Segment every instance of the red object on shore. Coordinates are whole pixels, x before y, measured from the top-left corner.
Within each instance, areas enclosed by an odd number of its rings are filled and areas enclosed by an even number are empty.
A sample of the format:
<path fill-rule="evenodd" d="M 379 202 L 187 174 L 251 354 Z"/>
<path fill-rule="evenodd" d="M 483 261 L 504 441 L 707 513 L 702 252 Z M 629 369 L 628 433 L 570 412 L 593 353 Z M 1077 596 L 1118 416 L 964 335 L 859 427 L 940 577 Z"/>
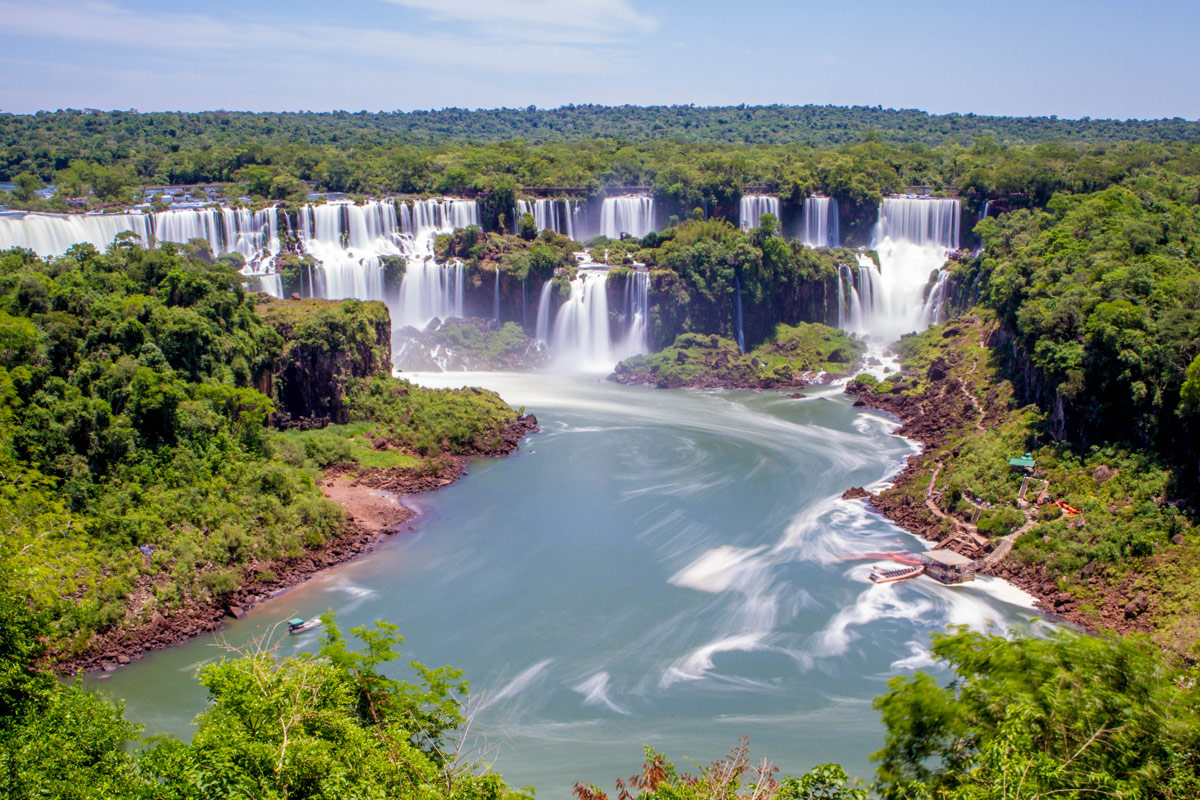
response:
<path fill-rule="evenodd" d="M 1067 504 L 1062 499 L 1055 500 L 1053 504 L 1061 508 L 1069 514 L 1074 515 L 1080 514 L 1081 512 Z"/>

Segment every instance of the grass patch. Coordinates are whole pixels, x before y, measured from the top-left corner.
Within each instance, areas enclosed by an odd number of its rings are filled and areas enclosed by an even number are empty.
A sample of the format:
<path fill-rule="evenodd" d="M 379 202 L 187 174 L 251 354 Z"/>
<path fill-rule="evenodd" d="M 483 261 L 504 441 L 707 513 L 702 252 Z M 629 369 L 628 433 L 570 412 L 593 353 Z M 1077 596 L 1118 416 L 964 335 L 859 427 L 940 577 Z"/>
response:
<path fill-rule="evenodd" d="M 376 437 L 380 434 L 379 425 L 365 422 L 356 422 L 343 425 L 334 425 L 318 430 L 281 432 L 277 439 L 287 448 L 294 448 L 303 454 L 306 461 L 310 461 L 318 467 L 340 462 L 352 462 L 369 469 L 383 469 L 414 466 L 421 462 L 419 458 L 391 447 L 380 449 L 375 448 Z"/>

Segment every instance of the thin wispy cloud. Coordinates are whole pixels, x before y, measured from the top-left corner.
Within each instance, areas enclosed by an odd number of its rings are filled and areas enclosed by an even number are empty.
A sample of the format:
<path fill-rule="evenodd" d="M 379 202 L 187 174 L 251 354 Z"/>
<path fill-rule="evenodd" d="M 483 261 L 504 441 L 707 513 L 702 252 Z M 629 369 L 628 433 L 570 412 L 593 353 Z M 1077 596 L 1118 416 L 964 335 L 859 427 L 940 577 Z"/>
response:
<path fill-rule="evenodd" d="M 581 50 L 539 30 L 526 37 L 491 36 L 482 38 L 469 32 L 453 33 L 323 24 L 318 21 L 283 26 L 220 18 L 194 13 L 146 13 L 103 2 L 26 4 L 0 0 L 0 15 L 9 34 L 134 47 L 141 51 L 179 52 L 183 41 L 189 53 L 244 56 L 251 52 L 257 65 L 280 58 L 299 63 L 311 62 L 314 56 L 330 59 L 344 58 L 343 65 L 368 55 L 376 63 L 444 64 L 446 70 L 484 67 L 497 72 L 532 73 L 544 70 L 544 63 L 555 63 L 557 70 L 566 72 L 595 70 L 578 58 Z M 589 55 L 610 57 L 616 54 L 607 43 L 595 43 Z M 618 0 L 592 0 L 598 5 L 622 5 Z M 469 1 L 460 0 L 458 10 L 465 13 Z"/>
<path fill-rule="evenodd" d="M 424 12 L 430 20 L 468 24 L 477 33 L 543 40 L 553 38 L 569 41 L 585 41 L 599 37 L 617 39 L 648 34 L 658 27 L 658 20 L 637 10 L 626 0 L 474 0 L 384 0 L 395 5 Z"/>

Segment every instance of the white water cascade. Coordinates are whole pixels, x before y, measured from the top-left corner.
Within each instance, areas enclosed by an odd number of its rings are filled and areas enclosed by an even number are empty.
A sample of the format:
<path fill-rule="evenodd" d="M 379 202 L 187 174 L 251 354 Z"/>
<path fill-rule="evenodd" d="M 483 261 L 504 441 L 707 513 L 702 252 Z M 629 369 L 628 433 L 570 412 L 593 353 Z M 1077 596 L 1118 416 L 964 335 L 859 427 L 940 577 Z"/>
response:
<path fill-rule="evenodd" d="M 840 247 L 839 210 L 837 201 L 833 198 L 810 196 L 803 201 L 800 239 L 807 247 Z"/>
<path fill-rule="evenodd" d="M 745 231 L 758 227 L 760 218 L 764 214 L 773 214 L 777 220 L 781 219 L 779 198 L 773 196 L 755 195 L 741 197 L 739 210 L 740 222 L 740 227 Z"/>
<path fill-rule="evenodd" d="M 498 324 L 500 321 L 500 270 L 496 268 L 495 275 L 493 301 L 493 318 Z"/>
<path fill-rule="evenodd" d="M 611 370 L 617 361 L 648 351 L 649 272 L 633 271 L 627 276 L 623 294 L 615 311 L 615 320 L 610 317 L 608 297 L 609 270 L 603 269 L 581 269 L 570 283 L 570 295 L 558 310 L 551 330 L 548 325 L 551 301 L 551 282 L 544 283 L 539 304 L 537 327 L 537 338 L 548 343 L 555 362 L 561 367 L 574 371 L 594 372 Z M 549 328 L 549 337 L 544 336 Z"/>
<path fill-rule="evenodd" d="M 516 211 L 513 228 L 515 230 L 521 217 L 526 213 L 531 214 L 539 231 L 548 229 L 567 236 L 571 239 L 575 239 L 574 222 L 575 211 L 570 200 L 562 199 L 535 199 L 533 200 L 517 200 Z"/>
<path fill-rule="evenodd" d="M 860 295 L 857 289 L 853 269 L 847 265 L 840 265 L 838 272 L 838 327 L 843 330 L 855 333 L 862 333 L 862 308 Z M 869 266 L 863 266 L 861 262 L 870 260 L 860 256 L 858 271 L 869 270 L 874 267 L 873 261 Z M 869 276 L 867 279 L 869 288 Z"/>
<path fill-rule="evenodd" d="M 947 274 L 942 269 L 947 257 L 959 245 L 960 203 L 953 198 L 886 198 L 879 208 L 879 219 L 873 234 L 872 246 L 879 255 L 879 267 L 869 258 L 860 255 L 857 288 L 861 309 L 857 332 L 887 341 L 895 341 L 904 333 L 923 330 L 930 325 L 941 321 Z M 851 310 L 848 330 L 854 330 L 854 314 Z"/>
<path fill-rule="evenodd" d="M 601 209 L 601 235 L 615 239 L 624 234 L 638 238 L 643 237 L 655 229 L 655 213 L 654 198 L 647 196 L 622 196 L 604 198 Z"/>
<path fill-rule="evenodd" d="M 478 204 L 473 200 L 444 198 L 402 202 L 374 200 L 358 205 L 346 200 L 305 206 L 299 210 L 295 234 L 301 249 L 319 263 L 313 273 L 301 276 L 301 288 L 306 294 L 329 299 L 383 300 L 390 308 L 394 324 L 424 326 L 432 317 L 462 316 L 463 272 L 461 265 L 433 265 L 433 241 L 437 234 L 479 224 Z M 246 260 L 245 274 L 257 276 L 262 290 L 279 297 L 284 289 L 273 264 L 281 249 L 279 225 L 281 215 L 275 207 L 256 211 L 215 206 L 142 213 L 69 215 L 22 213 L 0 215 L 0 249 L 26 247 L 45 257 L 58 257 L 76 243 L 89 243 L 104 250 L 122 232 L 133 232 L 145 246 L 155 242 L 184 242 L 204 238 L 215 257 L 239 252 Z M 386 285 L 382 260 L 385 255 L 405 258 L 406 270 L 398 292 Z"/>
<path fill-rule="evenodd" d="M 16 247 L 28 248 L 45 258 L 59 257 L 75 244 L 88 243 L 101 250 L 107 249 L 119 234 L 129 232 L 136 234 L 142 245 L 149 246 L 153 242 L 186 243 L 196 238 L 208 241 L 210 252 L 216 257 L 239 252 L 246 260 L 245 275 L 258 275 L 271 272 L 273 260 L 280 250 L 277 209 L 269 208 L 254 212 L 250 210 L 215 207 L 168 210 L 154 213 L 90 214 L 71 215 L 65 214 L 17 213 L 0 215 L 0 250 Z M 262 281 L 264 290 L 277 295 L 280 290 L 278 279 Z"/>
<path fill-rule="evenodd" d="M 301 208 L 298 234 L 305 252 L 319 261 L 316 295 L 328 299 L 352 298 L 383 301 L 389 306 L 395 327 L 412 326 L 423 328 L 435 317 L 463 316 L 463 271 L 461 263 L 442 265 L 433 263 L 433 241 L 438 234 L 479 224 L 478 204 L 471 200 L 445 198 L 416 201 L 412 203 L 373 200 L 360 205 L 349 202 L 336 202 Z M 405 258 L 405 274 L 398 291 L 385 285 L 382 259 L 385 255 Z"/>
<path fill-rule="evenodd" d="M 635 271 L 630 273 L 626 281 L 621 319 L 625 332 L 616 349 L 616 359 L 621 360 L 648 351 L 649 276 L 647 272 Z"/>
<path fill-rule="evenodd" d="M 25 247 L 48 259 L 59 256 L 76 243 L 89 243 L 102 250 L 111 245 L 118 234 L 128 231 L 136 234 L 145 246 L 151 241 L 185 243 L 193 239 L 206 239 L 214 257 L 236 252 L 244 256 L 248 264 L 258 265 L 279 252 L 278 212 L 273 208 L 252 212 L 248 210 L 222 207 L 166 210 L 155 213 L 91 214 L 72 215 L 66 214 L 18 213 L 0 215 L 0 248 Z"/>
<path fill-rule="evenodd" d="M 551 280 L 545 280 L 540 291 L 535 332 L 535 339 L 548 344 L 550 335 L 550 307 L 552 302 L 551 295 L 553 287 Z"/>
<path fill-rule="evenodd" d="M 605 371 L 611 369 L 615 361 L 610 337 L 607 296 L 608 270 L 581 270 L 570 283 L 570 295 L 560 308 L 555 318 L 551 340 L 551 349 L 556 363 L 579 371 Z"/>
<path fill-rule="evenodd" d="M 742 299 L 740 288 L 740 277 L 735 273 L 736 311 L 737 339 L 739 350 L 744 353 L 745 351 L 745 342 L 743 326 Z M 840 290 L 840 280 L 839 282 L 839 292 Z"/>

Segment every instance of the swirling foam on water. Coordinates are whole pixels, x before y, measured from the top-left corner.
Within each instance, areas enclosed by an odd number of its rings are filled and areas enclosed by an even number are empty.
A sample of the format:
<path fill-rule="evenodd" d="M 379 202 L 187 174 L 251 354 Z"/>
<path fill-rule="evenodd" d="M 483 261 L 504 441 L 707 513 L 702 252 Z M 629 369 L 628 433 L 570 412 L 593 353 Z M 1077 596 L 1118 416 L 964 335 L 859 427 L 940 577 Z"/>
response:
<path fill-rule="evenodd" d="M 491 374 L 405 375 L 431 385 L 482 384 L 538 414 L 544 433 L 529 440 L 524 456 L 473 463 L 471 479 L 421 499 L 416 531 L 387 540 L 371 557 L 335 569 L 229 625 L 233 641 L 286 616 L 310 616 L 332 605 L 345 629 L 381 617 L 399 622 L 408 641 L 405 656 L 464 667 L 476 691 L 477 727 L 500 726 L 509 742 L 496 767 L 517 785 L 536 783 L 545 793 L 567 795 L 572 780 L 608 779 L 636 765 L 642 741 L 701 759 L 720 756 L 745 732 L 761 752 L 792 771 L 837 758 L 863 777 L 869 766 L 852 755 L 877 749 L 881 733 L 869 704 L 888 673 L 928 667 L 927 633 L 958 623 L 980 628 L 1033 617 L 1028 597 L 998 580 L 947 588 L 923 579 L 879 587 L 868 582 L 866 553 L 924 548 L 862 503 L 839 499 L 849 485 L 879 486 L 892 477 L 914 446 L 891 435 L 894 421 L 853 409 L 835 388 L 821 388 L 803 400 L 748 393 L 661 392 L 551 375 Z M 129 701 L 130 717 L 161 726 L 160 708 L 173 704 L 184 725 L 204 705 L 203 691 L 169 683 L 189 679 L 174 670 L 206 658 L 190 646 L 149 657 L 127 673 L 159 675 L 158 682 L 115 674 L 109 684 Z M 316 637 L 290 637 L 289 649 L 315 647 Z M 155 663 L 173 664 L 172 678 L 155 671 Z"/>

